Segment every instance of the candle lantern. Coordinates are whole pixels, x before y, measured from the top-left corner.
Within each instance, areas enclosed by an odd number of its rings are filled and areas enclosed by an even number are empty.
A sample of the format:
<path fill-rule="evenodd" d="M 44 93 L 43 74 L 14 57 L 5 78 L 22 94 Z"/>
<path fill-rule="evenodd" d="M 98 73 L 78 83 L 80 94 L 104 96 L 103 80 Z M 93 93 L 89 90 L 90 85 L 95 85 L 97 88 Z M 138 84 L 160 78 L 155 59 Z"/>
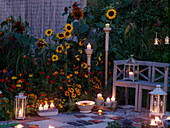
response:
<path fill-rule="evenodd" d="M 25 119 L 26 104 L 26 95 L 25 97 L 23 93 L 19 93 L 19 95 L 15 96 L 15 119 Z"/>
<path fill-rule="evenodd" d="M 88 43 L 87 48 L 86 50 L 85 48 L 85 52 L 87 56 L 87 60 L 88 68 L 88 72 L 90 72 L 91 68 L 91 56 L 93 52 L 93 48 L 92 50 L 91 47 L 90 43 Z"/>
<path fill-rule="evenodd" d="M 136 61 L 133 57 L 133 55 L 130 56 L 132 57 L 128 59 L 124 65 L 124 69 L 123 80 L 129 80 L 134 81 L 139 79 L 139 63 L 138 65 Z"/>
<path fill-rule="evenodd" d="M 166 103 L 165 105 L 166 97 L 167 93 L 163 91 L 160 87 L 161 87 L 160 85 L 156 85 L 156 87 L 153 91 L 149 92 L 150 96 L 150 111 L 149 115 L 152 116 L 152 115 L 156 116 L 160 116 L 162 119 L 162 117 L 165 113 L 165 107 Z"/>

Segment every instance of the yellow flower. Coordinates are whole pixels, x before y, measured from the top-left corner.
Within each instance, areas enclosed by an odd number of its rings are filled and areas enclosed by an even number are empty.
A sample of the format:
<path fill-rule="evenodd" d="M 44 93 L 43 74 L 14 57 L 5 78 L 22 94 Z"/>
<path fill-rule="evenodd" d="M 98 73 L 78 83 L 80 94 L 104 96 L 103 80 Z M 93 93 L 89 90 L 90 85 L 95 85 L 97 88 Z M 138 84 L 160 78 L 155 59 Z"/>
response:
<path fill-rule="evenodd" d="M 17 84 L 16 87 L 21 87 L 21 84 Z"/>
<path fill-rule="evenodd" d="M 74 71 L 75 75 L 76 74 L 80 73 L 78 71 Z"/>
<path fill-rule="evenodd" d="M 74 91 L 74 89 L 69 87 L 68 90 L 69 92 L 73 93 Z"/>
<path fill-rule="evenodd" d="M 65 91 L 65 96 L 69 96 L 71 94 L 67 91 Z"/>
<path fill-rule="evenodd" d="M 55 100 L 50 100 L 51 103 L 55 102 L 53 101 Z"/>
<path fill-rule="evenodd" d="M 83 46 L 84 45 L 84 41 L 87 39 L 85 38 L 83 39 L 79 42 L 79 46 Z"/>
<path fill-rule="evenodd" d="M 62 75 L 66 74 L 64 72 L 60 72 L 61 76 Z"/>
<path fill-rule="evenodd" d="M 58 74 L 58 71 L 56 71 L 52 74 L 54 75 Z"/>
<path fill-rule="evenodd" d="M 73 30 L 73 26 L 70 24 L 66 24 L 65 26 L 65 30 L 69 32 L 71 32 Z"/>
<path fill-rule="evenodd" d="M 100 100 L 101 100 L 105 99 L 102 97 L 97 98 Z"/>
<path fill-rule="evenodd" d="M 70 74 L 68 75 L 71 77 L 74 75 Z"/>
<path fill-rule="evenodd" d="M 79 53 L 82 54 L 82 50 L 78 50 Z"/>
<path fill-rule="evenodd" d="M 64 46 L 60 45 L 56 48 L 56 52 L 58 53 L 62 53 L 63 49 L 64 51 Z"/>
<path fill-rule="evenodd" d="M 18 80 L 17 83 L 23 83 L 22 80 Z"/>
<path fill-rule="evenodd" d="M 76 93 L 77 92 L 81 90 L 79 88 L 75 88 Z"/>
<path fill-rule="evenodd" d="M 18 78 L 17 77 L 14 76 L 10 79 L 14 80 Z"/>
<path fill-rule="evenodd" d="M 52 55 L 52 61 L 57 61 L 58 59 L 58 55 Z"/>
<path fill-rule="evenodd" d="M 38 39 L 38 42 L 37 40 L 36 44 L 38 47 L 39 48 L 44 48 L 47 44 L 45 40 L 46 39 Z"/>
<path fill-rule="evenodd" d="M 67 43 L 65 43 L 66 49 L 69 49 L 70 47 L 71 46 Z"/>
<path fill-rule="evenodd" d="M 98 57 L 98 60 L 101 61 L 101 57 Z"/>
<path fill-rule="evenodd" d="M 64 32 L 65 38 L 70 38 L 72 36 L 71 32 L 67 31 Z"/>
<path fill-rule="evenodd" d="M 65 36 L 65 34 L 63 33 L 57 33 L 56 36 L 58 39 L 63 39 Z"/>
<path fill-rule="evenodd" d="M 71 77 L 69 75 L 65 78 L 69 79 Z"/>
<path fill-rule="evenodd" d="M 66 86 L 70 86 L 72 85 L 68 85 Z"/>
<path fill-rule="evenodd" d="M 81 85 L 79 84 L 77 84 L 77 87 L 81 88 Z"/>
<path fill-rule="evenodd" d="M 77 61 L 80 61 L 80 57 L 81 56 L 77 55 L 75 57 Z"/>
<path fill-rule="evenodd" d="M 116 13 L 117 13 L 115 9 L 109 9 L 108 11 L 107 9 L 106 16 L 107 18 L 112 19 L 116 17 Z"/>
<path fill-rule="evenodd" d="M 76 98 L 76 94 L 74 93 L 73 92 L 71 96 L 73 97 L 71 98 Z"/>
<path fill-rule="evenodd" d="M 86 78 L 88 78 L 88 75 L 86 74 L 83 76 Z"/>
<path fill-rule="evenodd" d="M 81 65 L 82 69 L 83 67 L 84 69 L 88 67 L 87 63 L 83 62 Z"/>
<path fill-rule="evenodd" d="M 53 32 L 52 29 L 47 29 L 45 32 L 46 36 L 48 36 L 52 35 Z"/>
<path fill-rule="evenodd" d="M 33 74 L 29 74 L 29 77 L 33 77 Z"/>
<path fill-rule="evenodd" d="M 60 107 L 58 108 L 63 108 L 62 104 L 57 105 Z"/>

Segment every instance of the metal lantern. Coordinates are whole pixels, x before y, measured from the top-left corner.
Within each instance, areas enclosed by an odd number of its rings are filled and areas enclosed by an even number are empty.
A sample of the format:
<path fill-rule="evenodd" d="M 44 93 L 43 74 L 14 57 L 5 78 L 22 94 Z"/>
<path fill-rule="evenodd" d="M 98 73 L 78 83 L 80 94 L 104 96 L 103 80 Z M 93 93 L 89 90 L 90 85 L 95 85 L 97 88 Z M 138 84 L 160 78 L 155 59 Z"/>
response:
<path fill-rule="evenodd" d="M 123 80 L 129 80 L 134 81 L 139 79 L 139 63 L 138 65 L 136 61 L 133 57 L 133 55 L 130 56 L 132 57 L 128 59 L 124 65 L 124 71 Z"/>
<path fill-rule="evenodd" d="M 25 119 L 26 104 L 26 95 L 25 97 L 23 93 L 19 93 L 19 95 L 15 96 L 15 119 Z"/>
<path fill-rule="evenodd" d="M 162 117 L 165 113 L 165 107 L 166 103 L 165 105 L 166 98 L 165 98 L 167 94 L 167 93 L 163 91 L 160 87 L 161 87 L 160 85 L 156 85 L 156 87 L 153 91 L 149 92 L 150 96 L 150 111 L 149 115 L 152 116 L 152 115 L 156 116 L 160 116 L 162 119 Z"/>

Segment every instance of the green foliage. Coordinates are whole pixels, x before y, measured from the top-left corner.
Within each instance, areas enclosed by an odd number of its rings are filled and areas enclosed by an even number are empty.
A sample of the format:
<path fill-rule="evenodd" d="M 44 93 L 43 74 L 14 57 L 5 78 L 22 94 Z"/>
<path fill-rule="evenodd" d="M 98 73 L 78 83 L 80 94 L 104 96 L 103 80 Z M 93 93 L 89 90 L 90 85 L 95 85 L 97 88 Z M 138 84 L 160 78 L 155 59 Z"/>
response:
<path fill-rule="evenodd" d="M 112 122 L 108 122 L 108 126 L 105 128 L 122 128 L 121 124 L 118 123 L 118 121 L 114 121 Z"/>

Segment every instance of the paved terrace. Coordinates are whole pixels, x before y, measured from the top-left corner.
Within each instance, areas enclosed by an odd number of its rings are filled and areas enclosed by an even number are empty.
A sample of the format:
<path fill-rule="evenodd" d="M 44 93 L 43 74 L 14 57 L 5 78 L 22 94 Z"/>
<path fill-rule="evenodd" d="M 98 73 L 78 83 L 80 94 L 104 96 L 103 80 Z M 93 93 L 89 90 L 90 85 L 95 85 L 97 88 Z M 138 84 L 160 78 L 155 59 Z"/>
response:
<path fill-rule="evenodd" d="M 110 122 L 116 120 L 120 123 L 122 123 L 122 120 L 127 119 L 131 119 L 133 123 L 133 126 L 141 127 L 141 122 L 148 122 L 149 120 L 149 114 L 148 116 L 149 109 L 144 109 L 143 107 L 142 112 L 135 112 L 134 110 L 134 106 L 127 105 L 125 106 L 118 107 L 116 111 L 103 111 L 103 113 L 102 115 L 98 115 L 97 111 L 93 111 L 90 113 L 86 114 L 77 112 L 69 113 L 60 113 L 56 116 L 50 116 L 46 117 L 34 116 L 26 117 L 26 119 L 24 120 L 16 120 L 18 121 L 23 125 L 24 125 L 24 128 L 31 128 L 28 126 L 33 125 L 38 125 L 39 127 L 40 128 L 49 128 L 49 125 L 53 126 L 56 128 L 104 128 L 107 126 L 107 122 Z M 170 116 L 170 112 L 166 112 L 166 116 L 165 114 L 164 118 Z M 14 128 L 12 127 L 5 127 L 8 128 Z M 15 120 L 11 120 L 14 121 L 16 121 Z"/>

